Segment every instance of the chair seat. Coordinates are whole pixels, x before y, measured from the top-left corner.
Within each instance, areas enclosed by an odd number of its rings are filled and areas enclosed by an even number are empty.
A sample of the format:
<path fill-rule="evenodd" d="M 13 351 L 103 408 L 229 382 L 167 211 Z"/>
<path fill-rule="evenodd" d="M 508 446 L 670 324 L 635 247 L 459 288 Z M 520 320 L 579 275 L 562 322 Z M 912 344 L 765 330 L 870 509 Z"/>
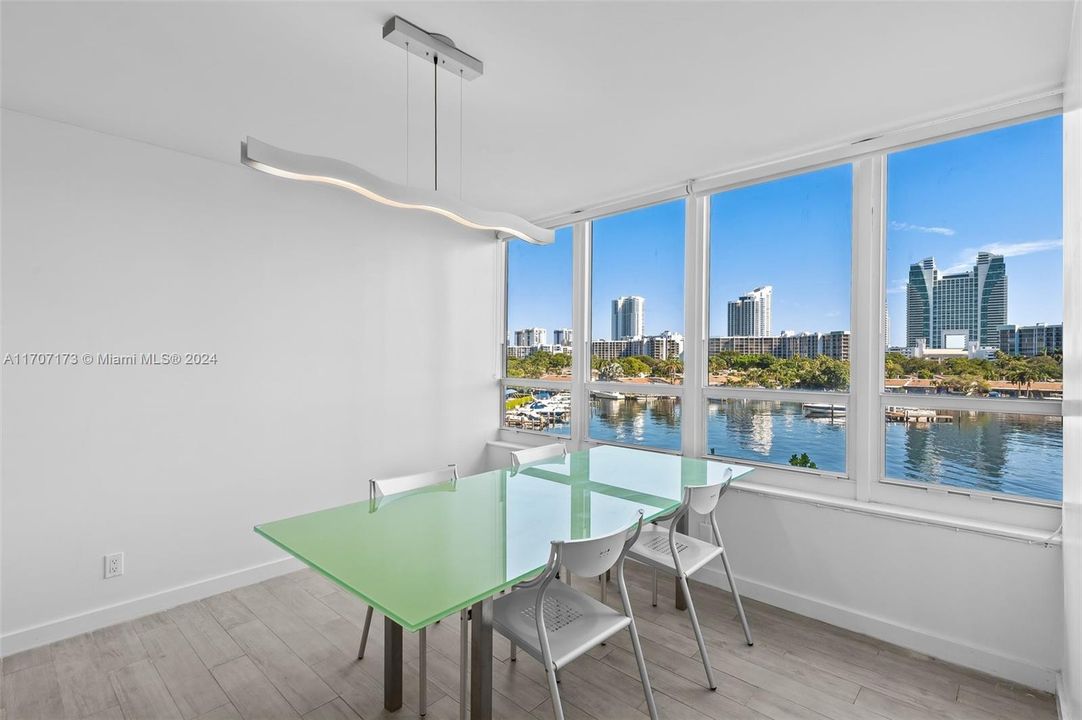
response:
<path fill-rule="evenodd" d="M 652 529 L 643 529 L 639 538 L 628 553 L 628 558 L 673 574 L 677 574 L 669 542 L 669 529 Z M 675 539 L 684 575 L 689 576 L 722 553 L 722 548 L 715 545 L 681 533 L 675 533 Z"/>
<path fill-rule="evenodd" d="M 556 668 L 561 668 L 630 624 L 629 617 L 560 582 L 551 582 L 545 596 L 544 618 L 553 662 Z M 540 662 L 543 662 L 535 618 L 535 606 L 538 588 L 527 588 L 513 591 L 493 601 L 493 627 Z"/>

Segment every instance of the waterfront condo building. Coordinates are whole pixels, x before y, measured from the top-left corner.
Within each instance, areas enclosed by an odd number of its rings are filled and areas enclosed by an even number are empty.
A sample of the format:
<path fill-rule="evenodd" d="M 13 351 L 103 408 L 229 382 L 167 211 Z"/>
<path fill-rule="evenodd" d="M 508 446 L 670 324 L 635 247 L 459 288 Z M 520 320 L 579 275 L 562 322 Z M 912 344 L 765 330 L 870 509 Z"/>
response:
<path fill-rule="evenodd" d="M 972 341 L 983 347 L 998 347 L 1000 343 L 1000 326 L 1007 324 L 1007 276 L 1003 256 L 980 251 L 973 269 L 962 272 L 941 275 L 932 256 L 911 265 L 907 290 L 907 347 L 915 347 L 919 339 L 926 339 L 927 347 L 963 349 Z"/>
<path fill-rule="evenodd" d="M 1001 351 L 1010 355 L 1032 357 L 1040 355 L 1048 355 L 1063 354 L 1063 324 L 1048 325 L 1041 323 L 1032 326 L 1003 325 L 999 330 L 999 339 L 998 346 Z"/>
<path fill-rule="evenodd" d="M 553 344 L 560 346 L 572 346 L 572 330 L 565 328 L 558 328 L 553 330 Z"/>
<path fill-rule="evenodd" d="M 645 309 L 645 298 L 638 296 L 625 296 L 612 300 L 611 340 L 635 339 L 642 338 L 645 333 L 644 313 Z"/>
<path fill-rule="evenodd" d="M 541 345 L 545 345 L 547 334 L 546 330 L 542 328 L 524 328 L 526 329 L 516 330 L 514 336 L 515 341 L 513 345 L 523 347 L 529 347 Z"/>
<path fill-rule="evenodd" d="M 737 299 L 728 303 L 728 336 L 759 336 L 763 337 L 772 335 L 772 286 L 767 285 L 758 287 Z"/>
<path fill-rule="evenodd" d="M 809 357 L 827 356 L 833 359 L 848 361 L 850 352 L 850 333 L 846 331 L 833 331 L 826 333 L 786 333 L 776 336 L 741 336 L 711 337 L 708 341 L 708 354 L 713 355 L 728 352 L 746 355 L 770 355 L 780 358 Z"/>

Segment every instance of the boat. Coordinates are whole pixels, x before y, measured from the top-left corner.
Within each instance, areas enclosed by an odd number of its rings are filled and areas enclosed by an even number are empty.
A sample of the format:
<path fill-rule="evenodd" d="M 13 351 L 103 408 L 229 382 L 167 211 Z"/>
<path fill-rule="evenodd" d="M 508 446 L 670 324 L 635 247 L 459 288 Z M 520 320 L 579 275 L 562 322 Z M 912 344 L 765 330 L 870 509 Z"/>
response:
<path fill-rule="evenodd" d="M 624 399 L 624 395 L 622 393 L 599 390 L 592 393 L 595 398 L 613 400 L 620 400 Z"/>
<path fill-rule="evenodd" d="M 805 417 L 827 417 L 834 418 L 846 416 L 846 405 L 823 403 L 805 403 L 802 407 Z"/>

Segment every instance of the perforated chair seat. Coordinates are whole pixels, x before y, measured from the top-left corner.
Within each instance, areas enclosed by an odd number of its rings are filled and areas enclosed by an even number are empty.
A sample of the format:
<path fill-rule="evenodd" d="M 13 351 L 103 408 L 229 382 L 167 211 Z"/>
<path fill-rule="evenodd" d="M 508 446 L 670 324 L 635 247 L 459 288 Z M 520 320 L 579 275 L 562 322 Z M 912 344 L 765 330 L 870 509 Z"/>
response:
<path fill-rule="evenodd" d="M 642 530 L 639 538 L 628 553 L 628 558 L 672 574 L 677 574 L 669 543 L 669 529 L 652 528 Z M 700 540 L 681 533 L 675 533 L 674 538 L 676 542 L 684 575 L 688 577 L 714 559 L 723 553 L 723 548 L 711 543 Z"/>
<path fill-rule="evenodd" d="M 627 628 L 631 621 L 627 616 L 562 583 L 554 582 L 549 585 L 545 598 L 544 617 L 554 666 L 559 669 L 618 632 Z M 543 659 L 535 618 L 536 588 L 524 588 L 497 598 L 493 604 L 493 627 L 543 664 Z"/>

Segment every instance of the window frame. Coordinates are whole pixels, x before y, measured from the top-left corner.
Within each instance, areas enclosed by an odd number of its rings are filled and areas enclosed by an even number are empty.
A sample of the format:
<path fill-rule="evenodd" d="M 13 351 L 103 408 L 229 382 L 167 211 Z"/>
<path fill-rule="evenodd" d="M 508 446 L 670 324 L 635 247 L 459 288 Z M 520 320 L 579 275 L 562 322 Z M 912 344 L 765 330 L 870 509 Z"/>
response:
<path fill-rule="evenodd" d="M 681 386 L 631 384 L 638 393 L 679 397 L 681 405 L 681 449 L 674 451 L 635 446 L 647 450 L 736 462 L 757 467 L 755 474 L 737 486 L 768 486 L 803 497 L 804 501 L 844 499 L 890 506 L 918 517 L 925 515 L 985 523 L 992 534 L 1009 534 L 1009 527 L 1051 531 L 1061 522 L 1062 502 L 885 477 L 884 405 L 898 405 L 901 395 L 885 393 L 884 348 L 881 310 L 885 299 L 886 223 L 886 154 L 1062 114 L 1062 91 L 1052 91 L 859 140 L 727 172 L 659 191 L 537 221 L 545 227 L 573 226 L 572 379 L 569 384 L 572 395 L 570 448 L 575 449 L 613 443 L 589 438 L 590 392 L 600 389 L 617 389 L 628 384 L 593 381 L 590 375 L 592 222 L 596 219 L 681 198 L 685 199 L 684 380 Z M 846 392 L 739 389 L 739 396 L 804 402 L 819 399 L 847 404 L 846 472 L 842 474 L 706 455 L 706 407 L 709 400 L 735 396 L 737 388 L 707 385 L 708 346 L 710 197 L 716 193 L 843 164 L 853 164 L 850 329 L 850 389 Z M 908 405 L 1021 414 L 1063 415 L 1062 401 L 1008 399 L 904 396 Z M 506 247 L 501 247 L 500 289 L 500 426 L 502 439 L 514 441 L 525 434 L 553 438 L 552 433 L 506 428 L 503 423 L 503 389 L 508 384 L 525 385 L 528 378 L 505 378 L 507 288 Z M 1064 256 L 1064 288 L 1082 280 L 1082 268 L 1071 267 Z"/>
<path fill-rule="evenodd" d="M 594 222 L 618 215 L 661 205 L 681 198 L 662 199 L 600 215 L 584 222 L 584 233 L 581 248 L 576 247 L 576 251 L 582 254 L 584 278 L 583 293 L 583 345 L 581 353 L 585 359 L 582 375 L 582 411 L 584 420 L 581 441 L 585 446 L 616 445 L 675 455 L 685 454 L 688 434 L 685 424 L 687 409 L 685 401 L 689 394 L 685 391 L 688 375 L 686 361 L 682 385 L 646 384 L 592 380 L 593 305 L 593 267 L 594 249 L 593 238 Z M 674 397 L 680 402 L 681 415 L 680 428 L 681 443 L 678 449 L 662 448 L 644 445 L 618 443 L 594 438 L 589 434 L 589 420 L 593 393 L 599 391 L 625 392 L 632 389 L 639 395 Z M 687 285 L 688 206 L 692 199 L 685 196 L 684 244 L 685 248 L 684 267 L 685 280 L 684 317 L 685 358 L 688 346 L 687 324 L 688 320 Z"/>
<path fill-rule="evenodd" d="M 705 207 L 706 222 L 702 230 L 702 241 L 705 246 L 705 283 L 703 292 L 705 331 L 703 337 L 701 378 L 703 403 L 703 447 L 699 455 L 708 459 L 715 459 L 780 471 L 783 475 L 776 479 L 770 474 L 772 484 L 803 489 L 807 489 L 808 477 L 801 479 L 800 475 L 816 478 L 820 481 L 848 481 L 851 475 L 852 460 L 851 451 L 850 423 L 847 418 L 845 433 L 846 445 L 845 468 L 841 471 L 801 468 L 731 456 L 709 454 L 706 441 L 706 411 L 709 400 L 728 399 L 755 399 L 780 402 L 822 402 L 845 405 L 848 418 L 853 390 L 852 367 L 855 341 L 853 330 L 856 299 L 851 290 L 850 305 L 850 385 L 848 391 L 804 390 L 779 390 L 718 385 L 710 386 L 708 372 L 709 350 L 710 270 L 711 233 L 710 210 L 712 197 L 719 194 L 813 173 L 821 170 L 849 165 L 853 166 L 851 198 L 853 218 L 850 224 L 850 285 L 854 283 L 856 255 L 852 252 L 858 240 L 856 219 L 857 195 L 856 163 L 848 159 L 842 159 L 835 162 L 820 162 L 811 167 L 798 167 L 759 178 L 745 177 L 732 184 L 696 192 Z"/>
<path fill-rule="evenodd" d="M 568 433 L 553 433 L 532 429 L 511 427 L 506 424 L 506 391 L 508 387 L 524 387 L 573 392 L 573 381 L 555 381 L 536 378 L 512 378 L 507 375 L 509 324 L 510 265 L 509 258 L 509 240 L 500 243 L 497 255 L 497 275 L 500 280 L 497 284 L 497 311 L 495 321 L 498 329 L 500 340 L 498 344 L 497 375 L 499 382 L 499 391 L 498 406 L 499 414 L 498 427 L 500 432 L 560 440 L 571 442 L 574 438 L 574 423 L 579 408 L 572 395 L 571 418 L 571 426 Z M 574 311 L 575 278 L 572 270 L 572 313 Z M 574 363 L 574 346 L 575 330 L 572 322 L 572 362 Z M 572 249 L 572 262 L 573 266 L 575 253 Z M 574 364 L 571 370 L 574 377 Z"/>

